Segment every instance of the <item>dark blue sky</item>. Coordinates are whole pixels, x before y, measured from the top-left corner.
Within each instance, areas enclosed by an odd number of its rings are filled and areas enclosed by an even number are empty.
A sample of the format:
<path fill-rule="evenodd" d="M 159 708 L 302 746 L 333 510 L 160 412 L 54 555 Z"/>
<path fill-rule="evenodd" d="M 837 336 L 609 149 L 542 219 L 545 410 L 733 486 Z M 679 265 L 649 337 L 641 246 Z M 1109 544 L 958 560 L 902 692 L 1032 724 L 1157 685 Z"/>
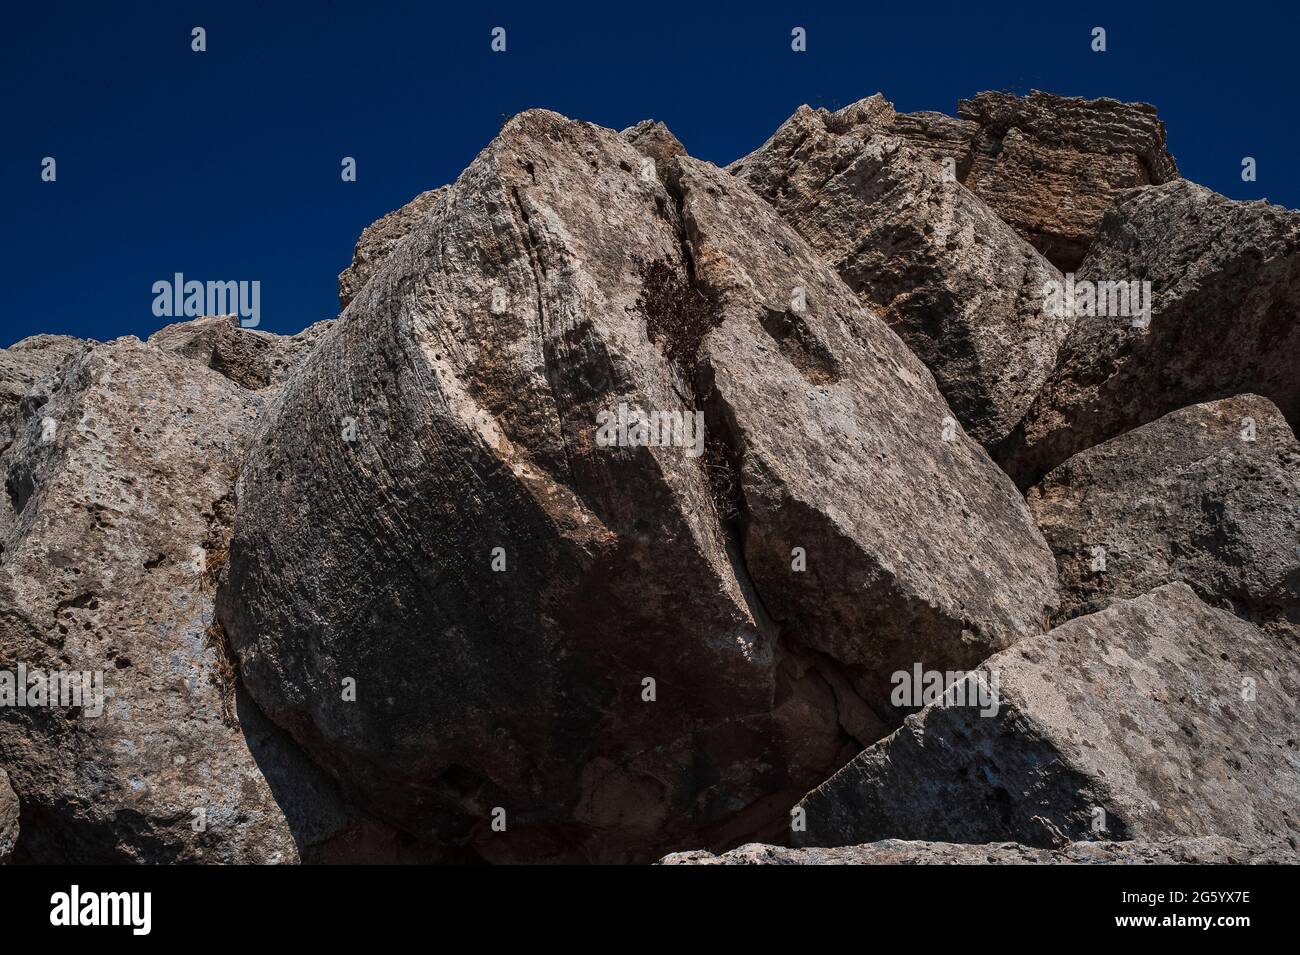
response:
<path fill-rule="evenodd" d="M 723 164 L 756 147 L 802 102 L 834 108 L 880 90 L 901 110 L 954 110 L 958 99 L 989 88 L 1152 101 L 1169 127 L 1169 144 L 1185 176 L 1235 198 L 1261 198 L 1299 207 L 1295 41 L 1300 18 L 1289 3 L 1187 3 L 961 4 L 941 0 L 831 5 L 615 2 L 583 9 L 554 4 L 327 2 L 293 5 L 264 3 L 10 4 L 0 44 L 0 113 L 4 127 L 0 164 L 6 235 L 0 347 L 39 331 L 101 338 L 148 333 L 167 321 L 153 317 L 151 284 L 178 271 L 199 280 L 261 280 L 262 328 L 288 333 L 337 312 L 337 278 L 362 227 L 421 191 L 451 180 L 494 135 L 506 114 L 538 106 L 618 129 L 646 117 L 664 119 L 694 155 Z M 1241 182 L 1240 162 L 1246 154 L 1258 159 L 1258 182 Z M 808 53 L 790 52 L 790 29 L 808 29 Z M 206 27 L 208 52 L 190 52 L 190 29 Z M 341 182 L 340 159 L 357 157 L 358 182 Z M 1107 28 L 1108 52 L 1089 50 L 1093 26 Z M 490 52 L 492 27 L 507 29 L 507 53 Z M 57 183 L 40 182 L 44 156 L 57 159 Z"/>

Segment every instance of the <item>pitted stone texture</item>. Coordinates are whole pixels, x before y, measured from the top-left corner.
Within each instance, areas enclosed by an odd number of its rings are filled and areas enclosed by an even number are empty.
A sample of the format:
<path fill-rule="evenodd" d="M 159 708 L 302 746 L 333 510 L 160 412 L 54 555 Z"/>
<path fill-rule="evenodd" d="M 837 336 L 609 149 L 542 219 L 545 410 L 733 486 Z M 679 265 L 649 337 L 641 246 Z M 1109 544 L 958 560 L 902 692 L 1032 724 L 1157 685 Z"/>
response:
<path fill-rule="evenodd" d="M 1002 92 L 985 92 L 958 103 L 958 117 L 980 127 L 972 145 L 970 166 L 961 181 L 1064 273 L 1079 267 L 1113 199 L 1125 189 L 1178 179 L 1177 165 L 1166 149 L 1165 128 L 1152 105 L 1104 99 L 1089 100 L 1034 91 L 1024 97 Z"/>
<path fill-rule="evenodd" d="M 685 383 L 650 341 L 637 307 L 643 269 L 656 260 L 681 269 L 680 244 L 669 218 L 671 202 L 657 178 L 641 176 L 641 154 L 613 132 L 536 110 L 515 117 L 414 229 L 318 347 L 244 468 L 230 586 L 220 603 L 251 690 L 272 716 L 373 807 L 417 833 L 468 845 L 493 858 L 628 858 L 679 827 L 721 821 L 757 797 L 752 766 L 765 760 L 775 781 L 819 770 L 789 765 L 803 757 L 746 718 L 770 721 L 774 675 L 772 639 L 757 627 L 731 570 L 701 463 L 677 447 L 600 447 L 595 418 L 623 402 L 651 411 L 690 412 Z M 817 767 L 841 757 L 833 701 L 821 731 L 806 730 Z M 508 807 L 507 833 L 492 832 L 490 811 Z M 356 703 L 341 700 L 343 679 L 357 679 Z M 357 419 L 356 441 L 343 440 L 340 420 Z M 656 680 L 657 702 L 642 700 L 644 679 Z"/>
<path fill-rule="evenodd" d="M 978 124 L 937 112 L 920 111 L 911 113 L 896 113 L 887 128 L 891 134 L 903 140 L 918 154 L 926 156 L 951 172 L 957 181 L 965 184 L 973 161 L 972 149 L 979 130 Z"/>
<path fill-rule="evenodd" d="M 1225 611 L 1209 608 L 1184 584 L 1169 584 L 1146 595 L 1072 621 L 989 659 L 972 679 L 1000 682 L 1001 705 L 996 716 L 981 716 L 975 707 L 932 704 L 908 719 L 896 733 L 868 749 L 802 801 L 808 829 L 792 834 L 797 845 L 842 846 L 889 838 L 978 843 L 1008 840 L 1046 848 L 1084 839 L 1139 840 L 1212 835 L 1247 843 L 1297 845 L 1300 775 L 1296 771 L 1295 715 L 1300 698 L 1300 654 L 1293 642 L 1280 641 Z"/>
<path fill-rule="evenodd" d="M 1071 457 L 1030 490 L 1027 501 L 1057 559 L 1063 588 L 1062 620 L 1101 609 L 1116 599 L 1136 597 L 1166 582 L 1185 581 L 1207 602 L 1259 621 L 1282 620 L 1300 622 L 1300 445 L 1280 412 L 1268 399 L 1247 395 L 1184 408 Z"/>
<path fill-rule="evenodd" d="M 643 173 L 643 153 L 618 134 L 540 110 L 517 115 L 400 244 L 288 385 L 242 474 L 229 584 L 217 601 L 254 697 L 365 804 L 408 831 L 497 859 L 652 859 L 690 834 L 736 838 L 783 814 L 788 802 L 884 729 L 861 694 L 885 662 L 922 651 L 971 660 L 1038 628 L 1056 586 L 1051 556 L 1014 489 L 973 441 L 940 438 L 947 407 L 926 370 L 759 198 L 723 172 L 671 155 L 655 167 L 678 191 Z M 696 460 L 677 447 L 601 447 L 596 417 L 623 404 L 666 413 L 706 412 L 706 457 Z M 700 352 L 670 363 L 671 341 L 650 341 L 646 297 L 655 267 L 688 301 L 706 294 L 712 317 Z M 810 602 L 814 581 L 768 596 L 745 569 L 746 558 L 768 563 L 763 578 L 789 575 L 791 545 L 806 546 L 822 581 L 849 567 L 832 606 L 788 636 L 763 609 L 786 617 Z M 715 474 L 740 460 L 749 533 L 740 532 Z M 807 284 L 813 317 L 788 319 L 783 310 L 796 272 Z M 919 459 L 933 476 L 912 502 L 901 480 Z M 830 626 L 885 620 L 880 641 L 865 631 L 840 641 Z M 507 808 L 507 831 L 493 832 L 491 810 Z M 357 420 L 355 441 L 340 436 L 343 417 Z M 356 702 L 341 699 L 347 678 L 356 679 Z"/>
<path fill-rule="evenodd" d="M 974 441 L 958 433 L 945 442 L 942 423 L 950 411 L 925 368 L 883 322 L 863 306 L 790 227 L 738 179 L 700 161 L 682 157 L 672 172 L 697 283 L 717 309 L 719 323 L 705 340 L 709 379 L 701 389 L 713 434 L 734 452 L 744 501 L 738 524 L 747 569 L 767 610 L 794 639 L 846 666 L 863 698 L 879 712 L 891 672 L 921 659 L 940 668 L 968 666 L 1019 638 L 1037 634 L 1055 599 L 1055 569 L 1013 489 Z M 792 570 L 794 548 L 805 550 L 807 571 Z"/>
<path fill-rule="evenodd" d="M 214 675 L 218 661 L 204 640 L 213 598 L 203 587 L 201 566 L 217 552 L 233 508 L 232 488 L 243 432 L 257 410 L 257 399 L 221 376 L 131 338 L 106 344 L 84 343 L 39 407 L 25 401 L 16 439 L 0 457 L 7 493 L 0 501 L 0 669 L 102 671 L 106 694 L 102 715 L 92 715 L 92 700 L 78 708 L 5 706 L 0 712 L 0 757 L 23 804 L 22 852 L 32 862 L 170 861 L 272 862 L 297 860 L 298 848 L 238 726 L 228 725 Z M 194 832 L 195 810 L 204 813 L 206 832 Z"/>
<path fill-rule="evenodd" d="M 698 851 L 676 853 L 661 859 L 660 865 L 926 865 L 1111 864 L 1136 865 L 1205 864 L 1297 864 L 1295 848 L 1287 845 L 1250 846 L 1214 836 L 1140 842 L 1075 842 L 1058 849 L 1039 848 L 1013 843 L 970 844 L 893 840 L 844 847 L 795 849 L 763 844 L 748 844 L 722 854 Z"/>
<path fill-rule="evenodd" d="M 886 101 L 878 95 L 834 113 L 802 107 L 758 150 L 729 167 L 783 215 L 870 309 L 875 309 L 931 371 L 964 428 L 986 447 L 996 445 L 1018 424 L 1056 362 L 1058 350 L 1073 322 L 1048 311 L 1043 289 L 1063 276 L 956 179 L 955 166 L 949 171 L 890 132 L 897 119 Z"/>
<path fill-rule="evenodd" d="M 328 320 L 314 324 L 296 335 L 284 336 L 242 326 L 237 315 L 208 316 L 168 325 L 147 338 L 148 344 L 199 362 L 247 389 L 258 390 L 283 382 L 301 362 L 328 325 Z"/>
<path fill-rule="evenodd" d="M 80 351 L 82 344 L 80 340 L 68 336 L 54 335 L 37 335 L 23 339 L 6 349 L 0 349 L 0 454 L 14 441 L 21 426 L 20 403 L 26 401 L 28 413 L 46 400 L 49 388 L 72 357 Z"/>
<path fill-rule="evenodd" d="M 935 112 L 896 113 L 879 93 L 862 101 L 870 110 L 854 107 L 882 131 L 904 139 L 913 151 L 940 163 L 1058 269 L 1068 272 L 1078 267 L 1098 230 L 1105 210 L 1122 190 L 1149 184 L 1159 184 L 1178 179 L 1176 163 L 1166 150 L 1165 128 L 1151 105 L 1104 99 L 1089 100 L 1034 91 L 1024 97 L 1002 92 L 984 92 L 958 103 L 958 118 Z"/>
<path fill-rule="evenodd" d="M 1296 372 L 1300 341 L 1300 213 L 1259 201 L 1238 203 L 1184 180 L 1127 192 L 1110 209 L 1077 279 L 1091 282 L 1150 281 L 1153 305 L 1148 328 L 1123 317 L 1079 318 L 1061 351 L 1058 364 L 1019 428 L 998 452 L 999 459 L 1022 487 L 1027 487 L 1070 455 L 1191 404 L 1250 392 L 1272 399 L 1294 428 L 1300 420 L 1300 376 Z"/>
<path fill-rule="evenodd" d="M 645 156 L 655 161 L 657 170 L 668 163 L 673 157 L 686 154 L 686 150 L 677 138 L 661 121 L 644 120 L 621 131 L 620 135 Z"/>
<path fill-rule="evenodd" d="M 420 194 L 398 210 L 387 214 L 364 229 L 355 246 L 352 262 L 339 276 L 340 310 L 345 309 L 378 271 L 394 248 L 406 237 L 418 222 L 429 214 L 449 188 L 444 186 Z"/>
<path fill-rule="evenodd" d="M 27 821 L 13 855 L 22 862 L 69 863 L 204 861 L 432 861 L 451 857 L 364 816 L 340 798 L 336 785 L 250 703 L 230 675 L 216 676 L 221 655 L 205 626 L 212 621 L 212 576 L 219 574 L 232 508 L 231 487 L 249 428 L 270 392 L 250 393 L 219 373 L 169 351 L 210 332 L 217 318 L 170 326 L 150 345 L 128 337 L 108 344 L 55 338 L 57 361 L 43 347 L 9 349 L 11 381 L 29 383 L 2 423 L 11 430 L 0 445 L 5 494 L 0 500 L 0 669 L 105 671 L 107 712 L 94 718 L 82 709 L 5 706 L 0 712 L 0 764 L 13 759 L 10 773 Z M 328 322 L 291 337 L 256 334 L 271 341 L 272 376 L 287 375 Z"/>
<path fill-rule="evenodd" d="M 76 338 L 60 335 L 36 335 L 20 340 L 8 348 L 0 349 L 0 415 L 4 414 L 26 396 L 41 379 L 56 373 L 80 348 L 81 342 Z"/>

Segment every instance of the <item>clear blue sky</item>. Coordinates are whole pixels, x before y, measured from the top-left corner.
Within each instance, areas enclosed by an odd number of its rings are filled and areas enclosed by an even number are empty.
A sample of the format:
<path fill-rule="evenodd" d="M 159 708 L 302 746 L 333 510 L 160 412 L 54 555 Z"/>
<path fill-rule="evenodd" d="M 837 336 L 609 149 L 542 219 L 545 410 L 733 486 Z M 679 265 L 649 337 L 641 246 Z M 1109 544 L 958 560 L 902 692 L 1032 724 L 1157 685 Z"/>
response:
<path fill-rule="evenodd" d="M 836 107 L 880 90 L 902 110 L 954 110 L 958 99 L 989 88 L 1150 101 L 1158 106 L 1183 175 L 1235 198 L 1261 198 L 1298 207 L 1296 36 L 1300 15 L 1291 3 L 1108 3 L 962 4 L 941 0 L 809 4 L 614 2 L 582 9 L 557 4 L 322 2 L 299 5 L 243 2 L 112 4 L 9 3 L 0 48 L 5 299 L 0 319 L 0 347 L 39 331 L 103 338 L 147 334 L 167 320 L 153 317 L 151 285 L 178 272 L 199 280 L 256 279 L 262 283 L 262 328 L 288 333 L 337 313 L 337 278 L 362 227 L 421 191 L 451 180 L 495 134 L 505 114 L 540 106 L 618 129 L 646 117 L 665 120 L 694 155 L 723 164 L 758 146 L 800 103 Z M 1240 162 L 1246 154 L 1258 159 L 1258 182 L 1241 182 Z M 793 26 L 808 30 L 808 53 L 790 52 Z M 341 182 L 340 159 L 357 158 L 358 182 Z M 1092 27 L 1107 28 L 1108 52 L 1090 51 Z M 190 30 L 206 27 L 208 52 L 191 52 Z M 489 50 L 493 26 L 507 29 L 507 53 Z M 40 182 L 44 156 L 57 158 L 57 183 Z"/>

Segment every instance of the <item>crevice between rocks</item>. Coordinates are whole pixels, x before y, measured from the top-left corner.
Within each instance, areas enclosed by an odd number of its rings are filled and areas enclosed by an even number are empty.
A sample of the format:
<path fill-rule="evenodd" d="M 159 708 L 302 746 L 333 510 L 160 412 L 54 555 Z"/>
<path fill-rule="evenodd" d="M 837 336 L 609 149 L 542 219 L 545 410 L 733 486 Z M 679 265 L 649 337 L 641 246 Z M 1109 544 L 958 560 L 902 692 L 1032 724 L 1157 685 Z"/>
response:
<path fill-rule="evenodd" d="M 705 344 L 709 332 L 719 324 L 718 304 L 697 277 L 695 256 L 686 227 L 685 195 L 673 164 L 657 173 L 674 206 L 664 213 L 678 240 L 685 279 L 679 300 L 705 302 L 709 317 L 708 328 L 698 329 L 693 322 L 662 321 L 647 312 L 647 322 L 657 329 L 690 331 L 690 340 L 665 342 L 662 347 L 685 384 L 695 410 L 703 412 L 705 425 L 705 450 L 700 460 L 708 485 L 718 531 L 736 584 L 758 629 L 772 648 L 774 680 L 773 713 L 781 700 L 800 693 L 800 684 L 810 672 L 826 686 L 835 702 L 840 758 L 817 780 L 809 783 L 809 790 L 834 773 L 876 738 L 863 739 L 863 725 L 848 726 L 847 713 L 875 712 L 856 694 L 852 677 L 838 661 L 803 644 L 769 612 L 762 590 L 748 570 L 745 547 L 752 518 L 742 484 L 745 450 L 732 410 L 717 386 L 716 371 Z M 792 802 L 781 793 L 770 793 L 715 827 L 728 847 L 758 838 L 768 842 L 788 839 L 789 827 L 782 822 Z M 838 372 L 829 356 L 814 355 L 818 373 L 809 380 L 815 384 Z M 787 344 L 769 328 L 773 317 L 764 315 L 757 318 L 779 344 Z M 662 296 L 651 296 L 641 307 L 654 308 Z M 643 274 L 649 276 L 661 263 L 650 263 Z M 796 361 L 796 367 L 808 378 L 806 370 Z"/>
<path fill-rule="evenodd" d="M 667 218 L 677 237 L 685 273 L 686 296 L 707 304 L 710 328 L 690 330 L 699 341 L 667 343 L 665 353 L 685 352 L 685 363 L 679 362 L 677 368 L 689 390 L 695 409 L 704 413 L 705 429 L 704 454 L 701 459 L 710 491 L 719 533 L 739 588 L 761 632 L 779 642 L 779 629 L 767 611 L 758 588 L 748 571 L 744 555 L 744 541 L 750 517 L 741 482 L 744 454 L 743 445 L 737 440 L 730 416 L 717 388 L 715 370 L 703 346 L 709 331 L 718 324 L 717 305 L 699 280 L 695 269 L 695 257 L 685 227 L 685 198 L 674 165 L 659 170 L 658 175 L 673 204 L 672 215 Z M 670 330 L 679 327 L 666 321 L 661 326 Z M 648 314 L 648 321 L 654 326 L 655 318 Z"/>

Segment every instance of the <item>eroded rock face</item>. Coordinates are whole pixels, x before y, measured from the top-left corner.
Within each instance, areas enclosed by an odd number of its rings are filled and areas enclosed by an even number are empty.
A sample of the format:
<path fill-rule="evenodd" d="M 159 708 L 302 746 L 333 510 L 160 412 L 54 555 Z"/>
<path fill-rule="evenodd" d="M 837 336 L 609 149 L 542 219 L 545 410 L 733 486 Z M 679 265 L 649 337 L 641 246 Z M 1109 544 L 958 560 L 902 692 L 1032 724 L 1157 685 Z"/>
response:
<path fill-rule="evenodd" d="M 1178 179 L 1176 163 L 1165 147 L 1165 129 L 1152 105 L 1104 99 L 1089 100 L 1034 91 L 1023 97 L 1001 92 L 985 92 L 958 103 L 958 117 L 980 127 L 972 141 L 969 167 L 961 181 L 1064 273 L 1078 268 L 1098 231 L 1104 214 L 1119 192 L 1131 188 Z"/>
<path fill-rule="evenodd" d="M 942 440 L 947 407 L 926 370 L 750 189 L 707 164 L 662 152 L 650 177 L 631 138 L 540 110 L 517 115 L 390 255 L 290 384 L 242 474 L 230 580 L 217 602 L 253 696 L 374 812 L 418 835 L 467 846 L 487 859 L 651 859 L 689 833 L 724 842 L 784 816 L 786 792 L 826 773 L 884 730 L 880 669 L 921 652 L 969 662 L 1038 628 L 1056 586 L 1049 554 L 1012 486 L 970 439 Z M 597 418 L 622 406 L 705 420 L 703 443 L 607 447 Z M 794 547 L 804 548 L 808 583 L 792 568 Z M 788 310 L 794 284 L 805 288 L 806 309 Z M 930 479 L 904 496 L 920 462 Z"/>
<path fill-rule="evenodd" d="M 773 205 L 867 305 L 878 312 L 933 373 L 945 397 L 968 432 L 987 447 L 998 443 L 1017 425 L 1053 367 L 1073 320 L 1046 309 L 1043 288 L 1062 275 L 956 179 L 956 165 L 946 171 L 931 159 L 944 157 L 945 149 L 913 151 L 918 133 L 909 126 L 910 140 L 894 133 L 899 118 L 879 94 L 834 113 L 802 107 L 760 148 L 728 168 Z M 949 126 L 926 123 L 940 138 Z"/>
<path fill-rule="evenodd" d="M 686 155 L 686 150 L 677 138 L 661 121 L 645 120 L 623 130 L 620 135 L 645 156 L 656 162 L 656 168 L 666 165 L 674 156 Z"/>
<path fill-rule="evenodd" d="M 223 724 L 214 653 L 203 644 L 212 599 L 200 592 L 201 563 L 234 510 L 231 493 L 242 431 L 255 412 L 244 392 L 229 381 L 130 339 L 84 346 L 44 404 L 27 412 L 16 440 L 1 458 L 8 492 L 0 518 L 3 557 L 0 561 L 0 651 L 5 669 L 103 672 L 102 713 L 93 701 L 78 708 L 5 707 L 0 725 L 0 754 L 35 826 L 27 828 L 35 858 L 164 860 L 218 858 L 244 862 L 296 857 L 269 791 L 255 799 L 258 774 L 238 732 Z M 189 829 L 193 809 L 209 812 L 213 833 L 205 838 Z M 220 830 L 239 829 L 243 838 L 217 839 Z"/>
<path fill-rule="evenodd" d="M 919 111 L 911 113 L 895 113 L 888 121 L 888 131 L 908 144 L 914 152 L 929 158 L 948 170 L 957 181 L 965 184 L 972 164 L 972 146 L 980 130 L 977 123 L 932 111 Z"/>
<path fill-rule="evenodd" d="M 364 230 L 356 245 L 352 263 L 339 277 L 340 309 L 345 308 L 378 270 L 389 253 L 429 211 L 450 186 L 443 186 L 420 194 L 401 208 L 382 217 Z M 686 150 L 662 122 L 644 120 L 623 130 L 621 135 L 645 155 L 661 164 L 673 156 L 685 154 Z M 654 177 L 652 169 L 645 172 Z"/>
<path fill-rule="evenodd" d="M 310 790 L 327 784 L 303 757 L 289 778 L 278 777 L 289 758 L 281 732 L 236 698 L 223 655 L 207 630 L 212 620 L 212 572 L 222 559 L 244 431 L 258 410 L 261 399 L 206 367 L 130 338 L 108 343 L 80 343 L 62 374 L 19 402 L 14 441 L 0 456 L 6 492 L 0 502 L 0 669 L 10 674 L 88 673 L 81 705 L 6 705 L 0 708 L 0 758 L 23 805 L 22 859 L 35 862 L 291 862 L 349 821 Z"/>
<path fill-rule="evenodd" d="M 8 348 L 0 349 L 0 415 L 4 414 L 25 397 L 42 378 L 55 373 L 81 347 L 78 339 L 61 335 L 36 335 L 21 340 Z"/>
<path fill-rule="evenodd" d="M 887 838 L 979 843 L 1009 840 L 1043 848 L 1086 839 L 1137 840 L 1213 835 L 1253 844 L 1297 845 L 1300 780 L 1295 770 L 1295 747 L 1278 728 L 1293 725 L 1300 689 L 1295 643 L 1277 640 L 1227 612 L 1207 607 L 1185 584 L 1169 584 L 1146 595 L 1072 621 L 991 658 L 973 679 L 999 680 L 1001 705 L 993 717 L 974 707 L 931 705 L 908 719 L 896 733 L 868 749 L 802 801 L 807 831 L 792 833 L 796 845 L 845 846 Z"/>
<path fill-rule="evenodd" d="M 696 282 L 715 308 L 719 323 L 703 342 L 709 372 L 703 398 L 713 434 L 731 452 L 739 477 L 739 525 L 746 565 L 767 610 L 797 640 L 849 667 L 865 699 L 882 700 L 890 673 L 919 659 L 966 667 L 1019 637 L 1040 632 L 1044 611 L 1055 603 L 1053 573 L 1007 484 L 975 443 L 963 437 L 944 441 L 945 404 L 922 364 L 803 244 L 796 233 L 739 181 L 698 160 L 680 158 L 669 176 L 678 195 Z M 798 546 L 806 550 L 807 572 L 792 572 L 792 555 Z"/>
<path fill-rule="evenodd" d="M 420 194 L 402 207 L 374 222 L 363 231 L 355 247 L 352 262 L 339 276 L 340 309 L 345 309 L 382 265 L 389 254 L 420 220 L 430 212 L 449 187 L 443 186 Z"/>
<path fill-rule="evenodd" d="M 294 336 L 282 336 L 241 326 L 237 315 L 208 316 L 168 325 L 147 338 L 150 345 L 200 362 L 246 389 L 259 390 L 282 382 L 303 359 L 330 322 L 316 323 Z"/>
<path fill-rule="evenodd" d="M 17 843 L 19 832 L 19 818 L 20 808 L 18 798 L 10 785 L 8 777 L 4 769 L 0 766 L 0 866 L 12 862 L 13 849 Z"/>
<path fill-rule="evenodd" d="M 44 393 L 66 364 L 80 349 L 82 343 L 75 338 L 59 335 L 38 335 L 23 339 L 6 349 L 0 349 L 0 454 L 12 443 L 21 424 L 19 410 L 20 403 L 26 400 L 33 405 L 45 400 Z"/>
<path fill-rule="evenodd" d="M 380 811 L 418 831 L 510 856 L 600 855 L 606 830 L 614 858 L 626 854 L 627 830 L 644 838 L 666 825 L 676 786 L 688 820 L 722 815 L 678 770 L 658 783 L 653 762 L 697 758 L 715 779 L 743 772 L 756 732 L 731 718 L 768 711 L 772 695 L 773 642 L 760 632 L 732 574 L 701 465 L 680 447 L 604 448 L 595 445 L 596 414 L 625 403 L 685 413 L 680 377 L 649 341 L 637 308 L 642 270 L 657 259 L 680 266 L 680 244 L 667 216 L 672 203 L 657 179 L 640 177 L 640 154 L 617 136 L 542 112 L 518 116 L 457 181 L 454 203 L 439 203 L 371 280 L 370 291 L 328 333 L 244 469 L 230 590 L 221 604 L 250 688 L 271 714 Z M 490 815 L 496 805 L 508 810 L 507 829 L 494 843 Z M 357 680 L 356 703 L 342 700 L 342 680 Z M 343 440 L 343 417 L 357 420 L 357 441 Z M 657 703 L 641 700 L 646 677 L 656 680 Z M 783 754 L 773 753 L 774 773 L 786 773 Z"/>
<path fill-rule="evenodd" d="M 1186 180 L 1126 192 L 1110 209 L 1077 279 L 1091 283 L 1149 281 L 1152 307 L 1148 324 L 1126 316 L 1080 317 L 1061 351 L 1058 365 L 1017 430 L 999 451 L 1000 461 L 1024 488 L 1071 455 L 1185 406 L 1242 393 L 1254 393 L 1271 399 L 1294 426 L 1300 419 L 1300 376 L 1294 374 L 1300 343 L 1300 214 L 1263 202 L 1234 202 Z"/>
<path fill-rule="evenodd" d="M 1154 110 L 1112 102 L 980 94 L 951 116 L 899 113 L 879 94 L 834 113 L 802 108 L 760 149 L 725 171 L 691 158 L 661 122 L 614 132 L 538 110 L 516 116 L 453 185 L 426 193 L 366 230 L 340 283 L 343 317 L 282 338 L 213 315 L 107 345 L 39 335 L 0 354 L 0 862 L 304 862 L 649 861 L 680 845 L 741 849 L 671 855 L 665 864 L 1271 862 L 1297 859 L 1296 711 L 1300 509 L 1294 364 L 1297 213 L 1220 198 L 1176 178 Z M 1073 268 L 1079 281 L 1152 280 L 1157 295 L 1150 327 L 1051 310 L 1044 287 L 1065 278 L 1028 243 Z M 899 674 L 977 668 L 957 688 L 992 687 L 1001 700 L 896 701 Z M 57 705 L 7 700 L 15 673 L 86 672 L 90 697 Z M 1034 516 L 985 446 L 1026 486 Z M 1055 630 L 1058 561 L 1068 589 Z"/>
<path fill-rule="evenodd" d="M 1102 609 L 1115 599 L 1137 597 L 1161 584 L 1176 580 L 1188 583 L 1204 600 L 1259 620 L 1300 618 L 1300 445 L 1276 406 L 1262 397 L 1246 395 L 1182 409 L 1071 457 L 1030 490 L 1027 500 L 1057 559 L 1063 587 L 1062 619 Z"/>
<path fill-rule="evenodd" d="M 976 195 L 1059 270 L 1076 270 L 1100 227 L 1103 214 L 1121 191 L 1178 179 L 1176 163 L 1166 149 L 1165 128 L 1151 105 L 1104 99 L 1089 100 L 1034 91 L 1025 97 L 1003 92 L 984 92 L 958 103 L 957 118 L 935 112 L 896 113 L 879 93 L 865 100 L 875 126 L 904 140 L 915 152 L 943 164 L 955 179 Z"/>
<path fill-rule="evenodd" d="M 666 865 L 887 865 L 1138 864 L 1295 864 L 1296 854 L 1292 846 L 1249 846 L 1216 836 L 1140 842 L 1075 842 L 1053 850 L 1012 843 L 972 844 L 893 840 L 844 847 L 795 849 L 763 844 L 749 844 L 722 854 L 699 851 L 676 853 L 665 857 L 657 864 Z"/>

